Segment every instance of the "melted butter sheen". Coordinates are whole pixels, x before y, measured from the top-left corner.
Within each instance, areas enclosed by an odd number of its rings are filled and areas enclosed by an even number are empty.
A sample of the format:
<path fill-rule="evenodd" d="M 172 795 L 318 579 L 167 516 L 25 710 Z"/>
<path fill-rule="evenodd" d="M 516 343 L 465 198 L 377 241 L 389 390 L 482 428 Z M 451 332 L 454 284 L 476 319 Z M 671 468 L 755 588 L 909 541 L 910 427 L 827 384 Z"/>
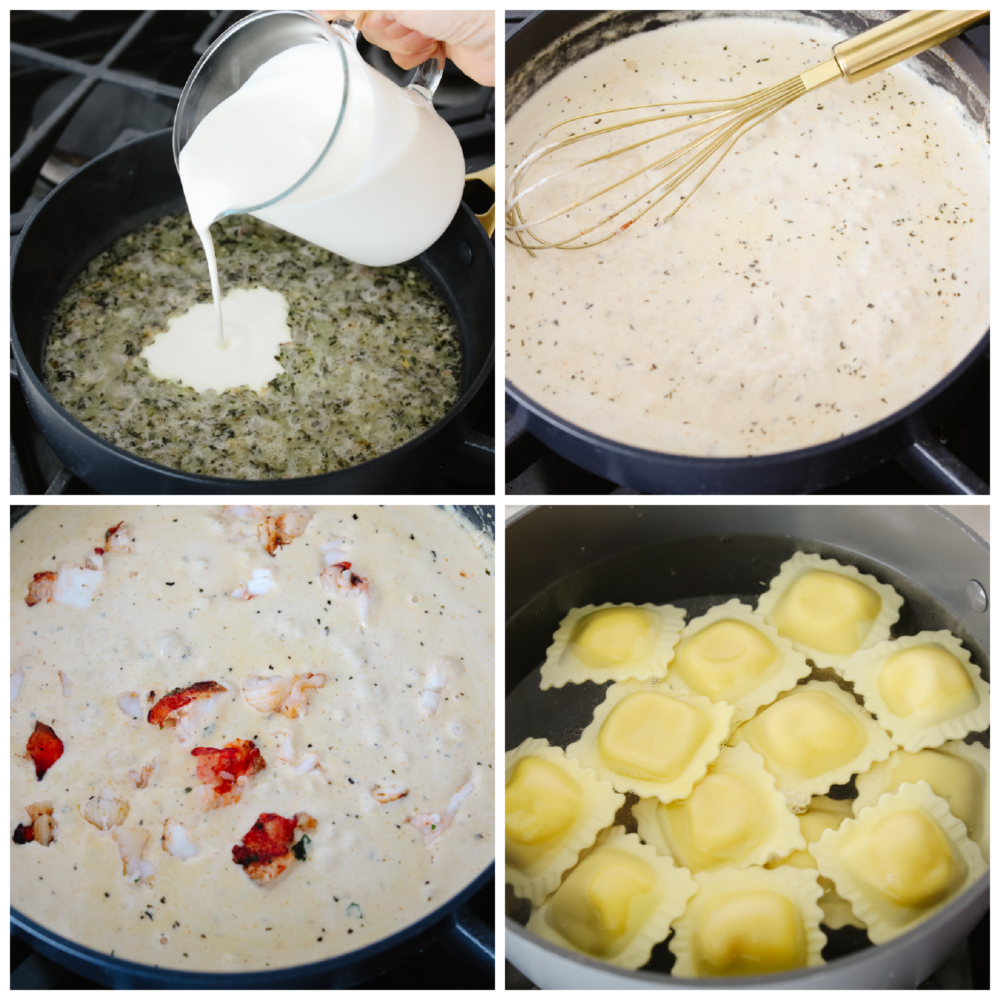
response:
<path fill-rule="evenodd" d="M 465 525 L 436 508 L 318 508 L 305 533 L 270 557 L 257 541 L 255 521 L 218 518 L 218 507 L 142 507 L 37 507 L 11 530 L 11 661 L 25 663 L 25 680 L 11 710 L 10 815 L 14 826 L 28 804 L 51 799 L 58 828 L 54 844 L 11 846 L 11 905 L 49 930 L 104 954 L 173 969 L 249 971 L 311 963 L 368 945 L 423 918 L 470 882 L 494 857 L 493 575 L 490 543 L 479 549 Z M 213 679 L 229 688 L 192 745 L 219 747 L 237 739 L 254 740 L 266 764 L 237 803 L 202 813 L 194 759 L 172 730 L 129 719 L 117 702 L 121 691 L 157 692 Z M 264 888 L 232 861 L 232 850 L 263 811 L 289 817 L 304 811 L 318 821 L 302 860 Z M 89 608 L 23 601 L 34 572 L 67 561 L 78 564 L 122 518 L 136 539 L 133 554 L 107 553 L 103 580 Z M 109 781 L 130 804 L 125 827 L 150 831 L 145 857 L 155 868 L 151 885 L 130 883 L 110 833 L 101 833 L 78 810 Z M 272 674 L 323 672 L 327 683 L 310 694 L 308 714 L 294 719 L 252 712 L 239 692 L 243 678 Z M 319 585 L 324 541 L 350 537 L 353 566 L 375 589 L 365 633 L 360 630 L 357 601 L 333 598 Z M 40 783 L 23 753 L 35 716 L 51 722 L 66 751 Z M 450 824 L 429 847 L 406 816 L 445 812 L 452 796 L 469 780 L 475 787 Z M 435 714 L 427 717 L 422 704 L 424 674 L 436 657 L 453 662 Z M 200 852 L 185 862 L 160 848 L 165 817 L 179 820 Z M 330 784 L 316 770 L 301 775 L 279 758 L 280 730 L 290 733 L 296 759 L 315 752 Z M 273 572 L 274 589 L 247 602 L 228 594 L 260 566 Z M 125 776 L 155 758 L 159 767 L 149 788 L 134 789 Z M 371 795 L 375 785 L 403 785 L 409 795 L 381 805 Z M 58 670 L 69 676 L 72 694 L 63 696 Z"/>
<path fill-rule="evenodd" d="M 518 389 L 562 418 L 601 436 L 658 451 L 699 456 L 735 456 L 782 452 L 835 439 L 886 418 L 930 389 L 964 358 L 989 327 L 989 169 L 986 140 L 967 127 L 957 102 L 903 64 L 852 85 L 839 81 L 806 96 L 746 134 L 675 217 L 656 227 L 656 209 L 620 236 L 590 250 L 527 252 L 507 244 L 506 375 Z M 507 124 L 507 167 L 511 170 L 534 139 L 563 117 L 661 101 L 736 97 L 788 79 L 827 59 L 839 35 L 821 24 L 728 17 L 681 23 L 610 44 L 562 72 L 523 105 Z"/>

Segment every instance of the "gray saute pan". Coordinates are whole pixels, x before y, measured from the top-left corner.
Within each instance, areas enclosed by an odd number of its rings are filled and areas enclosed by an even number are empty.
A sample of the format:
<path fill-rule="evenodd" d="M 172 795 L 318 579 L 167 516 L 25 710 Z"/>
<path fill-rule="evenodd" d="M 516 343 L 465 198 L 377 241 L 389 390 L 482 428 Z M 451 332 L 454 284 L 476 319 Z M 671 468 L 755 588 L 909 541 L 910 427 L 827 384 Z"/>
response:
<path fill-rule="evenodd" d="M 920 506 L 560 506 L 531 508 L 512 517 L 506 531 L 506 750 L 533 736 L 564 747 L 577 738 L 604 694 L 604 686 L 587 684 L 540 691 L 537 673 L 558 623 L 570 608 L 593 602 L 671 603 L 688 608 L 689 618 L 734 596 L 754 605 L 783 560 L 799 549 L 848 562 L 894 586 L 906 600 L 892 635 L 947 628 L 959 636 L 989 680 L 989 546 L 972 531 L 940 508 Z M 650 963 L 640 972 L 621 970 L 544 942 L 524 929 L 529 906 L 507 890 L 506 951 L 508 960 L 540 987 L 570 989 L 717 989 L 721 987 L 787 989 L 913 988 L 925 979 L 957 949 L 989 907 L 989 873 L 921 925 L 885 945 L 869 946 L 865 934 L 852 928 L 827 932 L 826 965 L 803 971 L 731 980 L 675 979 L 669 974 L 673 959 L 665 945 L 656 946 Z M 978 738 L 989 746 L 989 732 Z"/>

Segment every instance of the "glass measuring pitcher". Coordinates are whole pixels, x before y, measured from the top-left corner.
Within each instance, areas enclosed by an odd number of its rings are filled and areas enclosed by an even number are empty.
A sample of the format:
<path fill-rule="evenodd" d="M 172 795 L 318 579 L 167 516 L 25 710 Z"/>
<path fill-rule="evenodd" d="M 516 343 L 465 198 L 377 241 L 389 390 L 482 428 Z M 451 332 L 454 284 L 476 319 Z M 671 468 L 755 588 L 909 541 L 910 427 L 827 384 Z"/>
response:
<path fill-rule="evenodd" d="M 436 113 L 430 100 L 444 68 L 436 59 L 423 64 L 407 88 L 398 87 L 364 62 L 356 48 L 357 31 L 345 21 L 330 25 L 309 11 L 264 11 L 248 16 L 226 31 L 201 58 L 181 94 L 173 130 L 174 154 L 196 230 L 224 215 L 249 213 L 356 262 L 374 266 L 400 263 L 426 250 L 444 231 L 458 208 L 464 184 L 464 157 L 454 132 Z"/>

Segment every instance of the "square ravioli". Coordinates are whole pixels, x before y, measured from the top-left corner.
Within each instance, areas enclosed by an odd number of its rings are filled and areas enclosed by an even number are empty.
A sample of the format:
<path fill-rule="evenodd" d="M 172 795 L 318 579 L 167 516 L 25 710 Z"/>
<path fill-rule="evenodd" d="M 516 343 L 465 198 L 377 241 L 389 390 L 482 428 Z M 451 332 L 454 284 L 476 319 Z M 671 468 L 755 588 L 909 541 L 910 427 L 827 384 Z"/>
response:
<path fill-rule="evenodd" d="M 856 781 L 858 796 L 853 802 L 853 812 L 856 817 L 862 808 L 876 804 L 884 793 L 897 791 L 903 782 L 927 781 L 934 793 L 945 800 L 952 814 L 966 825 L 969 837 L 981 847 L 987 865 L 989 861 L 990 794 L 989 786 L 990 756 L 988 749 L 980 743 L 969 744 L 959 741 L 950 741 L 935 748 L 924 749 L 914 753 L 898 749 L 884 762 L 876 763 L 865 775 L 859 775 Z"/>
<path fill-rule="evenodd" d="M 842 660 L 889 637 L 891 627 L 898 619 L 903 599 L 890 585 L 880 583 L 874 576 L 861 573 L 854 567 L 812 554 L 798 552 L 781 566 L 780 570 L 758 602 L 757 612 L 819 667 L 834 667 Z"/>
<path fill-rule="evenodd" d="M 885 760 L 896 747 L 892 739 L 851 695 L 831 682 L 812 680 L 778 696 L 777 700 L 738 728 L 731 739 L 733 743 L 746 742 L 764 758 L 766 768 L 773 774 L 792 811 L 801 812 L 807 808 L 813 795 L 826 793 L 832 785 L 848 781 L 852 775 L 865 772 L 875 760 Z"/>
<path fill-rule="evenodd" d="M 710 609 L 706 614 L 689 622 L 682 632 L 667 674 L 667 683 L 674 689 L 705 696 L 714 702 L 727 702 L 735 707 L 740 718 L 749 719 L 761 705 L 770 704 L 781 691 L 794 687 L 797 681 L 811 672 L 806 657 L 795 649 L 790 641 L 781 635 L 749 606 L 734 599 Z"/>
<path fill-rule="evenodd" d="M 774 777 L 765 770 L 763 759 L 745 744 L 723 748 L 717 761 L 685 800 L 664 804 L 657 799 L 643 799 L 632 807 L 640 838 L 661 852 L 670 855 L 683 867 L 695 872 L 729 867 L 743 869 L 785 856 L 806 846 L 797 818 L 787 810 L 784 798 L 776 788 Z"/>
<path fill-rule="evenodd" d="M 924 780 L 902 784 L 897 792 L 883 795 L 877 805 L 862 809 L 857 819 L 844 821 L 837 831 L 828 830 L 809 848 L 821 873 L 833 881 L 839 894 L 850 901 L 854 910 L 866 925 L 869 938 L 876 944 L 886 943 L 920 923 L 970 886 L 988 870 L 980 848 L 968 838 L 964 824 L 950 813 L 946 802 L 934 793 Z"/>
<path fill-rule="evenodd" d="M 605 604 L 572 609 L 562 620 L 554 635 L 541 670 L 541 688 L 561 687 L 568 683 L 580 684 L 592 681 L 599 684 L 611 681 L 658 679 L 665 675 L 684 622 L 685 610 L 668 605 Z"/>
<path fill-rule="evenodd" d="M 592 721 L 584 730 L 579 740 L 565 749 L 567 755 L 594 769 L 600 779 L 610 781 L 617 792 L 634 791 L 641 797 L 655 797 L 664 802 L 685 798 L 690 794 L 695 782 L 704 776 L 730 734 L 734 709 L 726 703 L 713 704 L 708 698 L 682 694 L 671 690 L 664 684 L 658 685 L 637 681 L 627 681 L 611 685 L 602 704 L 595 709 Z"/>
<path fill-rule="evenodd" d="M 675 933 L 668 946 L 677 959 L 672 973 L 679 977 L 713 977 L 770 974 L 824 964 L 821 952 L 827 941 L 819 926 L 823 914 L 817 902 L 822 891 L 814 871 L 786 867 L 770 870 L 755 867 L 740 871 L 729 869 L 694 874 L 699 889 L 682 916 L 674 922 Z"/>
<path fill-rule="evenodd" d="M 849 658 L 838 666 L 838 672 L 851 683 L 881 724 L 905 750 L 912 752 L 940 745 L 950 739 L 963 739 L 968 733 L 984 731 L 989 725 L 989 686 L 982 678 L 979 667 L 972 663 L 970 654 L 950 631 L 921 632 L 916 635 L 880 643 Z"/>
<path fill-rule="evenodd" d="M 557 891 L 539 908 L 532 912 L 526 928 L 548 941 L 627 969 L 637 969 L 649 960 L 653 946 L 668 937 L 671 922 L 681 914 L 697 887 L 689 872 L 676 866 L 671 858 L 658 855 L 652 847 L 642 844 L 636 834 L 626 834 L 623 827 L 614 827 L 599 837 L 597 845 L 565 879 Z"/>
<path fill-rule="evenodd" d="M 561 747 L 550 747 L 545 740 L 529 739 L 506 754 L 505 833 L 505 878 L 517 896 L 528 899 L 537 907 L 558 887 L 563 873 L 576 864 L 580 852 L 592 846 L 599 831 L 613 823 L 615 814 L 625 801 L 625 797 L 576 761 L 566 757 Z"/>

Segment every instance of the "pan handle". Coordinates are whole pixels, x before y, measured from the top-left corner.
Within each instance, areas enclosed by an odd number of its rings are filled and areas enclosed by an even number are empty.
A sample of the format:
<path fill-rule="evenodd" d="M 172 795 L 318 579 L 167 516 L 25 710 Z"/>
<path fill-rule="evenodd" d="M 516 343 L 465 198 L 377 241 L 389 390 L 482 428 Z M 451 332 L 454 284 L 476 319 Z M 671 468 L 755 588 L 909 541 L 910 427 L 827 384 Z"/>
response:
<path fill-rule="evenodd" d="M 443 936 L 445 944 L 455 949 L 461 957 L 483 974 L 493 975 L 495 967 L 494 928 L 486 923 L 474 913 L 468 904 L 462 904 L 445 923 Z"/>
<path fill-rule="evenodd" d="M 495 467 L 495 439 L 490 435 L 475 431 L 467 414 L 463 412 L 457 420 L 458 432 L 458 439 L 455 451 L 444 466 L 445 473 L 465 481 L 461 470 L 470 465 L 479 470 L 492 471 Z"/>
<path fill-rule="evenodd" d="M 925 434 L 896 456 L 896 460 L 916 478 L 926 485 L 934 485 L 942 495 L 989 495 L 990 487 L 959 460 L 933 435 Z"/>

